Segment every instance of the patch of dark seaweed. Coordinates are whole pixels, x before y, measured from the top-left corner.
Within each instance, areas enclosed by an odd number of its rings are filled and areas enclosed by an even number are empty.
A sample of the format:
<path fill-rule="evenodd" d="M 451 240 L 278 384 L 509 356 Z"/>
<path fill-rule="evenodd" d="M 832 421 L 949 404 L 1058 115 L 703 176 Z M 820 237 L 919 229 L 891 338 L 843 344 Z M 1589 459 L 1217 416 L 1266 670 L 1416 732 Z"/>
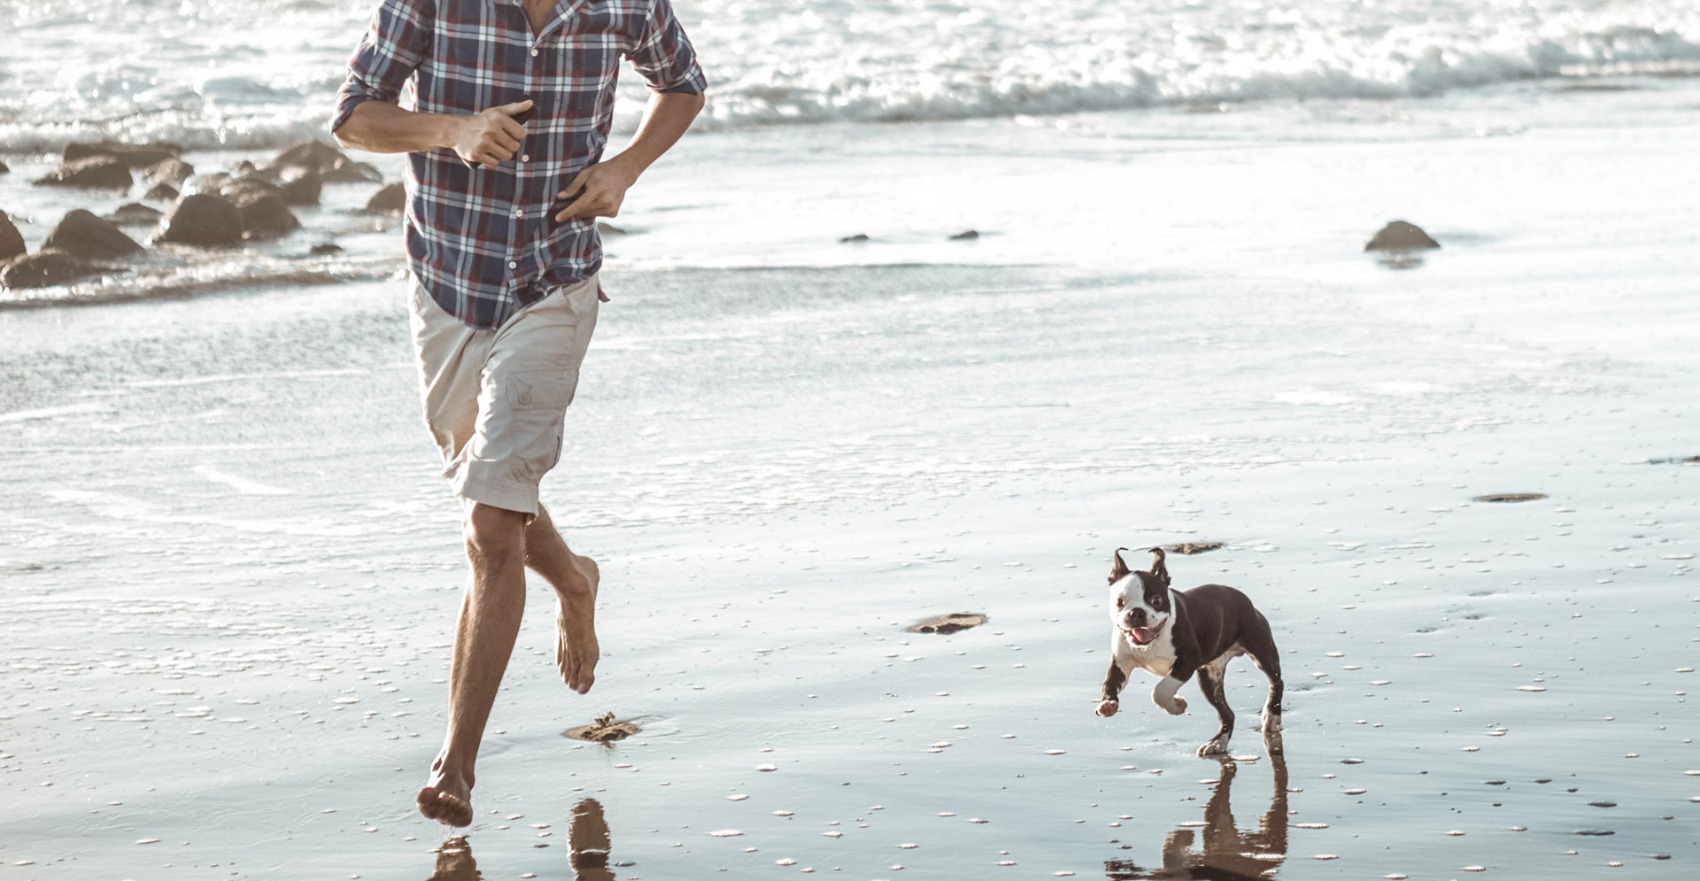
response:
<path fill-rule="evenodd" d="M 1538 500 L 1547 498 L 1547 494 L 1539 493 L 1492 493 L 1474 497 L 1474 501 L 1494 503 L 1518 503 Z"/>
<path fill-rule="evenodd" d="M 948 635 L 985 624 L 989 619 L 985 614 L 968 612 L 957 612 L 944 614 L 925 619 L 906 628 L 906 632 Z"/>
<path fill-rule="evenodd" d="M 599 716 L 589 725 L 578 726 L 563 732 L 563 736 L 574 739 L 607 744 L 624 739 L 642 731 L 632 720 L 617 720 L 614 713 L 610 711 Z"/>
<path fill-rule="evenodd" d="M 1666 457 L 1647 460 L 1649 464 L 1659 465 L 1682 464 L 1700 464 L 1700 455 L 1692 455 L 1688 456 Z"/>
<path fill-rule="evenodd" d="M 1204 553 L 1220 549 L 1224 546 L 1222 542 L 1187 542 L 1165 546 L 1164 550 L 1185 555 L 1192 555 Z"/>

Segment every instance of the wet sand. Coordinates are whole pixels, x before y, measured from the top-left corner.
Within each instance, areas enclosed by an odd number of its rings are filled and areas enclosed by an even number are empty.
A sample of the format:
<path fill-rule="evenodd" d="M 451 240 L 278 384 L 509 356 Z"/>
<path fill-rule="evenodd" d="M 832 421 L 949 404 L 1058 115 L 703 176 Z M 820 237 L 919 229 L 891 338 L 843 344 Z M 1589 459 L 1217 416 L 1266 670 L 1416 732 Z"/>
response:
<path fill-rule="evenodd" d="M 1204 126 L 1177 116 L 1072 129 L 991 128 L 1000 152 L 971 147 L 981 125 L 915 127 L 837 157 L 852 183 L 812 212 L 818 168 L 738 169 L 763 137 L 830 139 L 820 132 L 717 136 L 654 178 L 663 203 L 623 219 L 622 269 L 573 413 L 568 462 L 543 490 L 576 548 L 603 561 L 602 666 L 588 698 L 559 684 L 546 593 L 536 593 L 483 754 L 464 854 L 411 806 L 439 736 L 448 640 L 462 575 L 454 513 L 417 420 L 399 285 L 375 284 L 0 316 L 10 467 L 0 481 L 0 628 L 9 650 L 0 700 L 0 878 L 473 878 L 679 878 L 820 875 L 860 878 L 1206 877 L 1210 872 L 1295 878 L 1686 877 L 1700 861 L 1700 719 L 1693 706 L 1700 601 L 1695 579 L 1700 387 L 1692 213 L 1691 124 L 1579 130 L 1538 124 L 1519 137 L 1261 142 L 1258 118 L 1206 148 L 1182 150 L 1119 127 Z M 1284 763 L 1266 757 L 1254 731 L 1263 678 L 1241 659 L 1226 680 L 1240 722 L 1230 766 L 1192 756 L 1216 720 L 1190 685 L 1191 713 L 1169 718 L 1142 696 L 1154 680 L 1136 674 L 1116 718 L 1092 716 L 1107 653 L 1104 580 L 1114 547 L 1210 542 L 1221 549 L 1169 559 L 1176 585 L 1221 581 L 1248 592 L 1274 624 L 1288 680 Z M 1445 246 L 1413 269 L 1389 270 L 1355 249 L 1393 215 L 1422 222 Z M 951 190 L 965 179 L 1032 185 L 1044 160 L 1060 178 L 1057 221 L 1035 229 L 994 193 Z M 610 710 L 643 730 L 610 746 L 561 735 Z M 952 609 L 986 614 L 988 623 L 945 636 L 904 629 Z M 1092 194 L 1120 186 L 1151 209 L 1133 219 Z M 1241 201 L 1212 206 L 1186 196 L 1201 180 Z M 1583 96 L 1633 116 L 1648 98 Z M 730 195 L 765 179 L 774 191 L 761 206 Z M 1427 178 L 1388 181 L 1386 168 L 1427 168 Z M 905 227 L 879 226 L 893 192 Z M 1488 109 L 1455 108 L 1454 131 Z"/>

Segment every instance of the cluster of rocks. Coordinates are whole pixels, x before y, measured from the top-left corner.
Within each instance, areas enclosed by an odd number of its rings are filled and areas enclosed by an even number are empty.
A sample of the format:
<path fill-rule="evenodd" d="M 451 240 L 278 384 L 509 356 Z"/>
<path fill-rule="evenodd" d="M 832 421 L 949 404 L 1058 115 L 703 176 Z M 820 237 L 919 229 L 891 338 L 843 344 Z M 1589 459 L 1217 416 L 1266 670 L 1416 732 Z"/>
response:
<path fill-rule="evenodd" d="M 245 161 L 224 172 L 201 173 L 181 158 L 182 148 L 168 144 L 129 145 L 109 142 L 67 145 L 59 167 L 33 182 L 38 185 L 129 192 L 140 179 L 150 186 L 141 202 L 126 203 L 104 218 L 82 209 L 72 210 L 59 222 L 40 250 L 31 255 L 12 221 L 0 210 L 0 286 L 15 288 L 51 287 L 119 267 L 101 261 L 118 261 L 143 253 L 146 248 L 119 227 L 154 226 L 149 243 L 206 248 L 232 247 L 282 237 L 302 228 L 293 208 L 319 205 L 325 184 L 382 183 L 382 174 L 373 166 L 352 160 L 336 148 L 317 141 L 305 141 L 285 150 L 263 168 Z M 400 215 L 405 201 L 401 184 L 389 184 L 372 197 L 367 212 Z M 144 203 L 170 203 L 164 211 Z"/>

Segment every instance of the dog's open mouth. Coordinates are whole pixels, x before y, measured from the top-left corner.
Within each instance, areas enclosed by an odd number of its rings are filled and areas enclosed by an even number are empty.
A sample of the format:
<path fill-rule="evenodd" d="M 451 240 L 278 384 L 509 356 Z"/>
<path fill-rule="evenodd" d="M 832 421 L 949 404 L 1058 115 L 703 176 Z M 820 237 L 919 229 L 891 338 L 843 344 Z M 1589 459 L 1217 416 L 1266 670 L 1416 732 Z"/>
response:
<path fill-rule="evenodd" d="M 1143 627 L 1123 628 L 1123 632 L 1134 645 L 1143 646 L 1151 644 L 1158 637 L 1163 625 L 1159 623 L 1158 627 L 1151 628 Z"/>

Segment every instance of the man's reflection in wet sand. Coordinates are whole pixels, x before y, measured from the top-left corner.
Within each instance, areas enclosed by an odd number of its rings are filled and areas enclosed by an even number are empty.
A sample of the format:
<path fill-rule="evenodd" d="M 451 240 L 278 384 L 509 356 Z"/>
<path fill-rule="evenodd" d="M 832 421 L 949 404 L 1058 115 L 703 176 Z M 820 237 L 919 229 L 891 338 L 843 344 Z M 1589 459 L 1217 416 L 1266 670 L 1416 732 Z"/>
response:
<path fill-rule="evenodd" d="M 609 867 L 609 854 L 611 847 L 611 836 L 601 804 L 594 798 L 585 798 L 573 808 L 569 837 L 571 850 L 570 863 L 575 873 L 575 881 L 614 881 L 615 877 Z"/>
<path fill-rule="evenodd" d="M 471 853 L 470 845 L 464 837 L 457 836 L 445 840 L 437 851 L 435 870 L 428 881 L 478 881 L 481 877 Z"/>
<path fill-rule="evenodd" d="M 1264 814 L 1255 833 L 1241 833 L 1237 828 L 1230 803 L 1231 787 L 1238 765 L 1230 760 L 1223 761 L 1220 779 L 1205 809 L 1202 850 L 1193 850 L 1194 829 L 1178 829 L 1170 832 L 1164 841 L 1162 869 L 1144 869 L 1127 860 L 1112 860 L 1105 863 L 1108 881 L 1208 879 L 1212 881 L 1257 881 L 1274 878 L 1287 853 L 1288 837 L 1288 772 L 1283 755 L 1277 752 L 1270 755 L 1273 774 L 1273 793 L 1269 809 Z"/>
<path fill-rule="evenodd" d="M 609 867 L 609 854 L 611 847 L 611 836 L 601 804 L 593 798 L 587 798 L 574 805 L 569 832 L 569 863 L 573 870 L 574 881 L 614 881 L 615 876 Z M 435 870 L 427 881 L 480 881 L 481 875 L 477 868 L 469 843 L 465 837 L 457 836 L 445 840 L 437 851 Z"/>

